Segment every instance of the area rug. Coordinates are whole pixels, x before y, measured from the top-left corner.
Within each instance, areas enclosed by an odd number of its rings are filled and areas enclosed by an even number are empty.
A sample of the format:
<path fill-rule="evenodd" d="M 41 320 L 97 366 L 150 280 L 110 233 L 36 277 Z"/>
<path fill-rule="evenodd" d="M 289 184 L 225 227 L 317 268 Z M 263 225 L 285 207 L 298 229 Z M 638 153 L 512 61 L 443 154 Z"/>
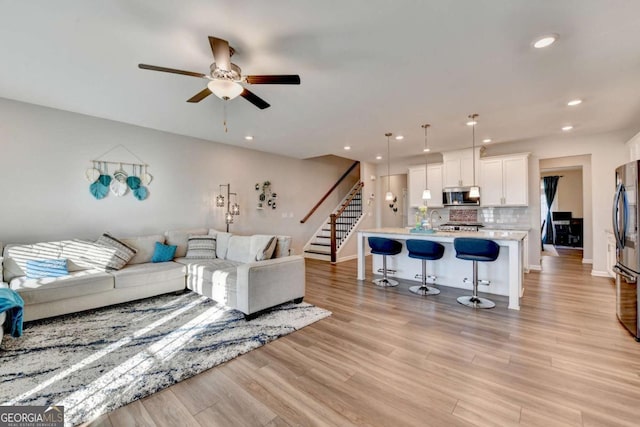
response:
<path fill-rule="evenodd" d="M 77 425 L 160 390 L 329 316 L 330 312 L 306 303 L 284 305 L 247 322 L 241 312 L 224 307 L 205 297 L 190 292 L 179 296 L 166 295 L 77 314 L 27 323 L 22 337 L 18 339 L 4 338 L 0 352 L 0 405 L 64 405 L 66 425 Z"/>

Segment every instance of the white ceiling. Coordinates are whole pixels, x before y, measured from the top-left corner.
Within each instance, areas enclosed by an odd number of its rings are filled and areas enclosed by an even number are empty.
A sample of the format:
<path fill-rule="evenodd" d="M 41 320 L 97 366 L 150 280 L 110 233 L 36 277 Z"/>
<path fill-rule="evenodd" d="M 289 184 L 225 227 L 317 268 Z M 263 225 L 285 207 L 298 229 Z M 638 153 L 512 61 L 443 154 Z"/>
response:
<path fill-rule="evenodd" d="M 421 154 L 424 139 L 421 123 L 431 123 L 430 144 L 435 152 L 471 146 L 471 130 L 464 124 L 469 113 L 480 113 L 476 143 L 487 137 L 502 142 L 560 134 L 560 126 L 574 124 L 573 134 L 640 128 L 640 0 L 324 0 L 245 0 L 223 1 L 201 0 L 95 0 L 22 1 L 0 0 L 0 97 L 8 98 L 234 145 L 303 158 L 331 154 L 372 162 L 377 154 L 386 155 L 386 131 L 407 136 L 403 142 L 392 141 L 392 158 Z M 206 80 L 138 69 L 138 62 L 207 73 L 212 57 L 207 39 L 210 34 L 228 40 L 236 50 L 233 60 L 247 74 L 301 74 L 301 86 L 250 86 L 251 90 L 273 106 L 261 111 L 240 97 L 227 103 L 228 133 L 223 128 L 223 102 L 212 95 L 197 105 L 184 102 L 205 87 Z M 534 37 L 550 32 L 559 34 L 559 40 L 550 48 L 539 50 L 530 47 Z M 569 108 L 565 102 L 576 97 L 585 99 L 581 106 Z M 256 135 L 253 142 L 243 140 L 246 134 Z M 345 144 L 354 147 L 345 153 Z"/>

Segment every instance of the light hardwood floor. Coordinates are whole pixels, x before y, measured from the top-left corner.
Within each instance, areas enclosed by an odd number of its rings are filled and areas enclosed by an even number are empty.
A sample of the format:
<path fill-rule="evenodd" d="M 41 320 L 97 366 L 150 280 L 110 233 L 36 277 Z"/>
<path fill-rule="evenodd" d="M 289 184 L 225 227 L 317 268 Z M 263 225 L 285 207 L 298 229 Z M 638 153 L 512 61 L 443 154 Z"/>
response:
<path fill-rule="evenodd" d="M 521 311 L 506 310 L 506 298 L 492 297 L 499 305 L 495 310 L 476 311 L 457 304 L 454 298 L 466 292 L 443 286 L 441 295 L 427 298 L 410 294 L 406 280 L 398 288 L 380 289 L 369 281 L 357 282 L 355 260 L 334 266 L 320 261 L 307 260 L 307 301 L 332 311 L 332 316 L 183 382 L 99 418 L 91 425 L 118 426 L 294 426 L 298 425 L 442 426 L 491 425 L 564 426 L 640 426 L 640 346 L 616 320 L 613 280 L 590 276 L 590 265 L 581 264 L 580 251 L 561 251 L 561 257 L 543 257 L 543 272 L 527 274 Z"/>

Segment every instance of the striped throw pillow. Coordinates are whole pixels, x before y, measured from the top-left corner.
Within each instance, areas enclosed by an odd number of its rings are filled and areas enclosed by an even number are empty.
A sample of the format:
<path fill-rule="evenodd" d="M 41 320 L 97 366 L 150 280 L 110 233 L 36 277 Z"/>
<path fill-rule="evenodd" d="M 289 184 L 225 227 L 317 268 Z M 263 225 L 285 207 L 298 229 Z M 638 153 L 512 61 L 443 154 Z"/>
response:
<path fill-rule="evenodd" d="M 122 268 L 134 257 L 137 252 L 136 249 L 115 238 L 107 233 L 105 233 L 96 240 L 97 244 L 108 248 L 112 250 L 112 256 L 106 267 L 110 269 L 114 269 L 118 270 Z"/>
<path fill-rule="evenodd" d="M 53 278 L 68 275 L 67 259 L 45 259 L 41 260 L 27 260 L 26 265 L 26 273 L 28 279 Z"/>
<path fill-rule="evenodd" d="M 188 237 L 186 258 L 199 259 L 212 259 L 216 258 L 216 236 L 208 235 L 192 235 Z"/>

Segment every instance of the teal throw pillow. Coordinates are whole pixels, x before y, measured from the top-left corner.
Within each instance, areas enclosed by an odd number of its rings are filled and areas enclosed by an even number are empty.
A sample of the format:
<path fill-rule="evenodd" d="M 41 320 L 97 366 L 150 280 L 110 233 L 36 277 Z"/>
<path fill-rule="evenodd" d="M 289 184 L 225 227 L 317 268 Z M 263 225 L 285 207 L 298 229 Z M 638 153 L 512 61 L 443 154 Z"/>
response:
<path fill-rule="evenodd" d="M 46 259 L 42 260 L 27 260 L 26 267 L 27 279 L 53 278 L 68 275 L 67 259 Z"/>
<path fill-rule="evenodd" d="M 154 253 L 151 262 L 156 263 L 172 261 L 175 255 L 177 247 L 176 245 L 166 245 L 156 241 Z"/>

